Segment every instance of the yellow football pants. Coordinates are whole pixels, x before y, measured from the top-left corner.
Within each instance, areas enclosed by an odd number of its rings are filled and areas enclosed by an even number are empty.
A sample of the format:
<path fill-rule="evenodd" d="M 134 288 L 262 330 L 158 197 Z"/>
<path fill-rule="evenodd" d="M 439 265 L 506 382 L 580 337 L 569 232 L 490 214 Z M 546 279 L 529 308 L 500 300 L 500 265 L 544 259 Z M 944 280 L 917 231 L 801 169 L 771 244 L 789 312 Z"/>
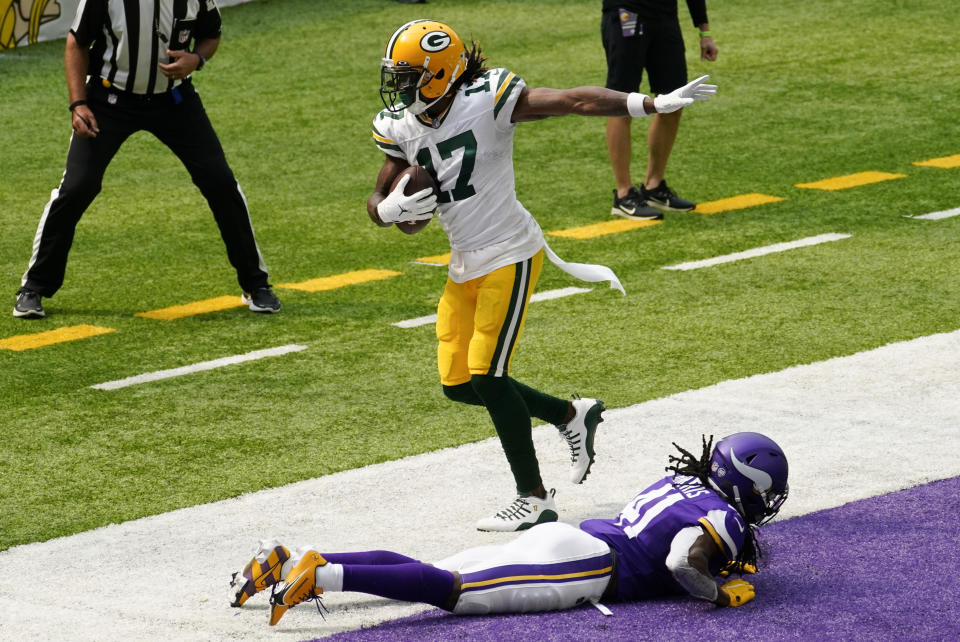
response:
<path fill-rule="evenodd" d="M 527 306 L 540 274 L 543 263 L 543 251 L 541 250 L 530 259 L 500 268 L 484 276 L 462 283 L 457 283 L 448 279 L 438 306 L 436 329 L 438 340 L 438 368 L 443 386 L 453 386 L 469 382 L 472 375 L 506 376 L 514 348 L 524 326 Z"/>

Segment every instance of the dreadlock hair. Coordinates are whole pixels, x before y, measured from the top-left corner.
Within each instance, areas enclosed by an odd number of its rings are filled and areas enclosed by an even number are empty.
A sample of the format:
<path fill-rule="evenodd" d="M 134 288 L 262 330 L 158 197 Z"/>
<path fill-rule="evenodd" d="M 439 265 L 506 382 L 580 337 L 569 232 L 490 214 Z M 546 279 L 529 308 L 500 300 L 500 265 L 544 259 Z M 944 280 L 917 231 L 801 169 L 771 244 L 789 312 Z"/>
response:
<path fill-rule="evenodd" d="M 709 482 L 710 465 L 712 452 L 713 435 L 708 439 L 702 434 L 702 451 L 699 458 L 675 443 L 671 444 L 680 452 L 680 456 L 670 455 L 667 462 L 674 465 L 665 467 L 666 472 L 673 472 L 675 478 L 679 476 L 687 476 L 697 478 L 704 487 L 712 488 Z M 743 565 L 748 564 L 756 567 L 759 559 L 763 559 L 763 553 L 759 545 L 755 531 L 755 527 L 739 509 L 734 506 L 743 519 L 746 525 L 744 536 L 744 542 L 733 564 L 742 576 Z M 674 480 L 674 486 L 679 488 L 681 484 Z"/>
<path fill-rule="evenodd" d="M 486 57 L 482 55 L 482 49 L 480 44 L 476 41 L 471 39 L 470 48 L 467 55 L 468 59 L 463 73 L 457 79 L 451 89 L 451 94 L 455 94 L 461 85 L 472 83 L 489 70 L 485 65 Z"/>
<path fill-rule="evenodd" d="M 712 450 L 713 437 L 711 434 L 709 442 L 704 434 L 702 438 L 703 448 L 701 456 L 698 458 L 674 442 L 672 445 L 681 453 L 680 457 L 669 455 L 668 462 L 676 465 L 666 467 L 666 471 L 673 472 L 675 476 L 690 476 L 698 478 L 704 486 L 709 486 L 708 477 L 710 470 L 710 461 Z"/>

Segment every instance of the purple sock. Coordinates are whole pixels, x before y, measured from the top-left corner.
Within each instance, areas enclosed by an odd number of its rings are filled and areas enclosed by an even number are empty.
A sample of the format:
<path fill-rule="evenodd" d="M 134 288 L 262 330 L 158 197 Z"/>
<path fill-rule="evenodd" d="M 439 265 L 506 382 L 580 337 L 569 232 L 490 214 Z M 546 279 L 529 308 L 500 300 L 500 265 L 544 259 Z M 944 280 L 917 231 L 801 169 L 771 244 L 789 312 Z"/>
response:
<path fill-rule="evenodd" d="M 366 565 L 344 564 L 343 590 L 362 592 L 400 601 L 427 603 L 442 608 L 449 600 L 454 584 L 454 577 L 452 573 L 423 563 L 414 561 L 407 563 L 384 565 Z"/>
<path fill-rule="evenodd" d="M 381 565 L 385 566 L 390 565 L 414 563 L 419 561 L 392 551 L 378 550 L 374 551 L 341 553 L 322 553 L 323 558 L 329 562 L 337 564 Z"/>

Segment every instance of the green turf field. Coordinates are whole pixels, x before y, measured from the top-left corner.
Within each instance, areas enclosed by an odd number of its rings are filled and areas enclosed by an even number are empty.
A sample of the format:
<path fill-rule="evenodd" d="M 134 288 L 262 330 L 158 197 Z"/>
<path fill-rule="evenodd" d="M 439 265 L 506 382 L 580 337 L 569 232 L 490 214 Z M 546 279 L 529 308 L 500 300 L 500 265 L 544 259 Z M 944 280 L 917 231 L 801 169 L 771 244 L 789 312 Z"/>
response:
<path fill-rule="evenodd" d="M 131 139 L 109 168 L 102 193 L 80 223 L 63 290 L 45 302 L 46 320 L 22 321 L 9 316 L 43 205 L 62 174 L 70 125 L 62 66 L 63 42 L 46 43 L 0 55 L 0 260 L 7 307 L 0 309 L 0 338 L 82 324 L 116 329 L 109 334 L 25 351 L 0 350 L 0 549 L 492 436 L 493 428 L 482 409 L 453 405 L 442 396 L 435 371 L 433 326 L 401 330 L 390 323 L 433 313 L 444 281 L 444 268 L 412 264 L 413 258 L 446 252 L 446 239 L 436 223 L 415 237 L 371 225 L 363 207 L 383 158 L 370 140 L 370 121 L 380 108 L 378 62 L 392 29 L 420 14 L 448 22 L 464 36 L 480 40 L 493 66 L 507 66 L 533 86 L 602 85 L 606 74 L 599 34 L 600 1 L 433 1 L 421 8 L 380 0 L 263 0 L 224 10 L 224 43 L 196 81 L 250 206 L 258 238 L 274 283 L 287 283 L 371 268 L 403 272 L 391 279 L 316 293 L 277 289 L 285 310 L 271 317 L 238 308 L 168 322 L 135 317 L 135 313 L 239 292 L 211 215 L 176 158 L 146 133 Z M 551 246 L 566 260 L 608 264 L 618 272 L 629 296 L 596 285 L 591 293 L 533 304 L 513 365 L 513 376 L 562 397 L 578 391 L 618 407 L 725 380 L 788 367 L 960 327 L 960 216 L 933 222 L 903 217 L 960 207 L 959 170 L 915 166 L 913 162 L 960 153 L 956 108 L 960 97 L 953 40 L 960 23 L 939 0 L 792 0 L 774 3 L 728 0 L 708 7 L 721 58 L 713 64 L 698 60 L 695 33 L 681 4 L 691 78 L 707 72 L 720 87 L 718 98 L 687 110 L 667 175 L 682 196 L 703 202 L 754 192 L 783 197 L 781 202 L 712 215 L 671 213 L 662 225 L 582 241 L 550 237 Z M 600 119 L 567 118 L 520 125 L 516 137 L 517 195 L 548 232 L 609 220 L 611 177 Z M 309 347 L 298 353 L 114 391 L 92 390 L 89 385 L 295 342 Z M 842 241 L 690 272 L 661 271 L 664 266 L 832 232 L 853 235 Z M 899 173 L 906 177 L 835 192 L 795 188 L 795 184 L 864 171 Z M 547 266 L 538 290 L 584 285 Z M 644 122 L 635 123 L 637 146 L 644 147 Z M 637 153 L 635 176 L 641 178 L 644 154 Z"/>

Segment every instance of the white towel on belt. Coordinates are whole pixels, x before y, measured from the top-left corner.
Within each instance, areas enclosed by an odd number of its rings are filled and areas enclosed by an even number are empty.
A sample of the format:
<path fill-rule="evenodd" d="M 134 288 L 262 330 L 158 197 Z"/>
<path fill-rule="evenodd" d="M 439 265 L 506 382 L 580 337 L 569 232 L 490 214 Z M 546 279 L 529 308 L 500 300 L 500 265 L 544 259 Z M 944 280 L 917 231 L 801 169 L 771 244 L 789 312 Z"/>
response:
<path fill-rule="evenodd" d="M 625 295 L 625 291 L 621 283 L 615 273 L 608 267 L 602 265 L 575 263 L 569 263 L 564 261 L 552 251 L 548 244 L 544 240 L 544 248 L 549 259 L 553 264 L 563 271 L 578 279 L 589 282 L 609 281 L 610 287 L 618 290 Z"/>

